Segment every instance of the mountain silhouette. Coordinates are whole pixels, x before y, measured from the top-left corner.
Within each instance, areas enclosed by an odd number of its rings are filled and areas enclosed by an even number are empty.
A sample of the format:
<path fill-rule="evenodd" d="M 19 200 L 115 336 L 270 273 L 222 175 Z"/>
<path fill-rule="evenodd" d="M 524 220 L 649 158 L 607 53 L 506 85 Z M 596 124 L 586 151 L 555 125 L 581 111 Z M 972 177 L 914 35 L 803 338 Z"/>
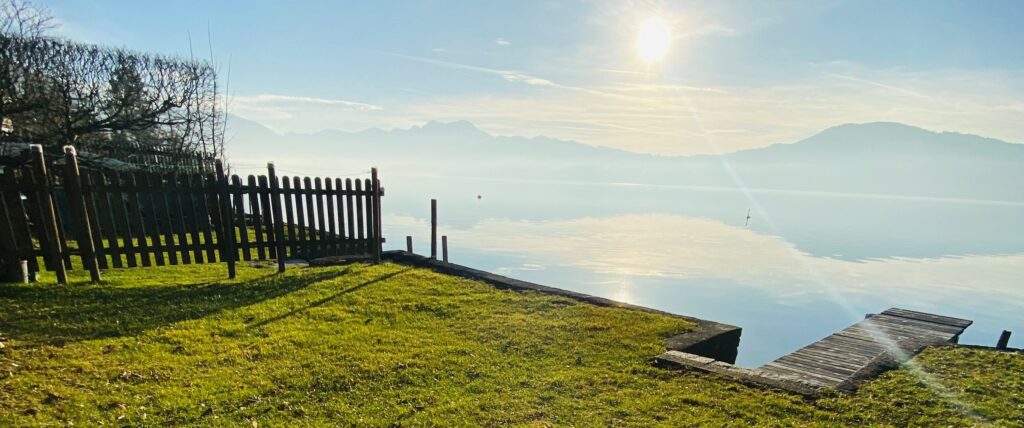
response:
<path fill-rule="evenodd" d="M 327 130 L 314 133 L 277 133 L 257 123 L 233 116 L 229 121 L 228 159 L 243 165 L 259 165 L 269 160 L 311 168 L 320 173 L 340 174 L 352 168 L 375 165 L 388 172 L 497 178 L 610 182 L 729 187 L 1013 201 L 1024 201 L 1024 145 L 969 134 L 935 132 L 904 124 L 883 122 L 838 125 L 795 143 L 783 143 L 721 155 L 659 156 L 545 137 L 493 136 L 467 121 L 445 122 L 430 121 L 422 126 L 386 130 L 375 128 L 354 132 Z"/>

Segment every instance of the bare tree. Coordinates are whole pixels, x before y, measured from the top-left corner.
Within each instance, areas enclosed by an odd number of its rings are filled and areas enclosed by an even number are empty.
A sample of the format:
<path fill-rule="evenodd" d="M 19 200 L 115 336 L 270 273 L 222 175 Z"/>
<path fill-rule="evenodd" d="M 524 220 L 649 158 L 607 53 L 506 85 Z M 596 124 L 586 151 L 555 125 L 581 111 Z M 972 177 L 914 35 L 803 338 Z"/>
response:
<path fill-rule="evenodd" d="M 26 1 L 12 0 L 1 0 L 0 5 L 0 33 L 23 37 L 40 37 L 56 27 L 53 17 L 45 7 L 38 6 Z"/>
<path fill-rule="evenodd" d="M 223 137 L 216 132 L 223 122 L 215 69 L 208 63 L 106 48 L 45 37 L 24 37 L 0 34 L 0 118 L 10 125 L 0 133 L 0 141 L 35 142 L 55 150 L 66 144 L 74 144 L 81 150 L 135 163 L 174 166 L 176 158 L 192 163 L 196 158 L 208 160 L 222 153 Z"/>

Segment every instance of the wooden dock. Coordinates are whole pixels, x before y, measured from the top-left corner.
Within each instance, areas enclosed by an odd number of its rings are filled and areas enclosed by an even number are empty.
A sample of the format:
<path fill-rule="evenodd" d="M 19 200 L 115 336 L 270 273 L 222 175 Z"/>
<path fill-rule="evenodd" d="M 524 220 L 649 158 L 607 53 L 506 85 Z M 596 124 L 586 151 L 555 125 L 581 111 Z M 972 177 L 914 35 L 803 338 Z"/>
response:
<path fill-rule="evenodd" d="M 768 385 L 812 396 L 822 389 L 833 388 L 844 391 L 853 391 L 858 381 L 868 379 L 907 360 L 926 346 L 956 343 L 960 335 L 973 321 L 895 308 L 891 308 L 879 314 L 867 316 L 864 320 L 807 346 L 755 369 L 748 369 L 677 351 L 669 351 L 657 357 L 655 361 L 669 366 L 703 370 L 730 376 L 742 381 Z"/>
<path fill-rule="evenodd" d="M 754 371 L 791 379 L 819 388 L 829 387 L 847 389 L 852 382 L 875 374 L 879 371 L 907 360 L 926 346 L 957 342 L 959 336 L 973 321 L 895 308 L 891 308 L 877 315 L 870 315 L 864 320 L 814 343 L 766 364 Z"/>

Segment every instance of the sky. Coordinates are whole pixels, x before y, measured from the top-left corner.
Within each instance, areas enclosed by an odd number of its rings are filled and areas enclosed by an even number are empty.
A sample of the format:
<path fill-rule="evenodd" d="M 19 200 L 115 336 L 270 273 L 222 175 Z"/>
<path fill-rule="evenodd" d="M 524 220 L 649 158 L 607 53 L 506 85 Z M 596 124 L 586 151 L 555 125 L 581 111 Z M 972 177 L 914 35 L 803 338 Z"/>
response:
<path fill-rule="evenodd" d="M 956 131 L 1024 143 L 1024 1 L 1003 1 L 641 1 L 241 1 L 41 0 L 59 22 L 55 33 L 76 40 L 163 54 L 212 59 L 228 86 L 229 112 L 281 132 L 314 132 L 327 129 L 405 128 L 431 121 L 468 120 L 494 135 L 546 136 L 640 152 L 671 155 L 728 152 L 799 140 L 837 124 L 882 121 L 901 122 L 937 131 Z M 636 44 L 641 30 L 654 17 L 672 31 L 665 57 L 647 62 Z"/>

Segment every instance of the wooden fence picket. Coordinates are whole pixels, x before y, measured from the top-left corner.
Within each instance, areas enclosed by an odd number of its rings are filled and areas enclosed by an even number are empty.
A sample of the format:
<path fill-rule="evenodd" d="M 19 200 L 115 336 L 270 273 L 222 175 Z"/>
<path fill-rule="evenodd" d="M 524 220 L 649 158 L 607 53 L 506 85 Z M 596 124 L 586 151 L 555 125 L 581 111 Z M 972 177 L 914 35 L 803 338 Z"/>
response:
<path fill-rule="evenodd" d="M 7 279 L 30 276 L 44 269 L 55 273 L 59 283 L 66 283 L 72 257 L 77 257 L 95 282 L 103 269 L 223 262 L 228 265 L 228 277 L 235 278 L 237 260 L 277 260 L 278 270 L 283 272 L 286 258 L 313 258 L 330 256 L 367 255 L 379 262 L 381 245 L 380 197 L 382 190 L 375 168 L 368 179 L 308 177 L 278 177 L 271 163 L 266 175 L 228 176 L 219 160 L 214 163 L 215 173 L 159 171 L 121 172 L 94 168 L 87 164 L 81 165 L 72 147 L 66 147 L 64 166 L 48 173 L 41 146 L 33 146 L 29 165 L 5 168 L 0 176 L 0 264 Z M 27 261 L 27 273 L 20 266 Z"/>

